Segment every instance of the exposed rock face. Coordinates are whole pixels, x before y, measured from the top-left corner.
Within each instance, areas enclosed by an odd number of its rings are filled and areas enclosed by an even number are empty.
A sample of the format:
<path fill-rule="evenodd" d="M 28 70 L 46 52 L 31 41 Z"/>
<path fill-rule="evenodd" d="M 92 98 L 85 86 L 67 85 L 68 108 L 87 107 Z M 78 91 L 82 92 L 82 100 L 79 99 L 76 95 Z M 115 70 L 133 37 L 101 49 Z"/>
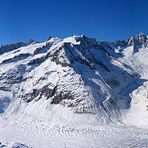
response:
<path fill-rule="evenodd" d="M 128 40 L 128 46 L 135 46 L 135 39 L 136 38 L 132 37 Z"/>
<path fill-rule="evenodd" d="M 28 44 L 32 44 L 37 43 L 37 41 L 32 39 L 29 39 Z"/>
<path fill-rule="evenodd" d="M 148 44 L 148 38 L 145 34 L 141 32 L 139 35 L 132 37 L 128 40 L 128 46 L 133 46 L 134 51 L 136 52 L 134 53 L 138 52 L 138 49 L 144 47 L 146 48 Z"/>
<path fill-rule="evenodd" d="M 137 36 L 139 42 L 144 45 L 145 45 L 148 39 L 146 35 L 142 32 Z"/>

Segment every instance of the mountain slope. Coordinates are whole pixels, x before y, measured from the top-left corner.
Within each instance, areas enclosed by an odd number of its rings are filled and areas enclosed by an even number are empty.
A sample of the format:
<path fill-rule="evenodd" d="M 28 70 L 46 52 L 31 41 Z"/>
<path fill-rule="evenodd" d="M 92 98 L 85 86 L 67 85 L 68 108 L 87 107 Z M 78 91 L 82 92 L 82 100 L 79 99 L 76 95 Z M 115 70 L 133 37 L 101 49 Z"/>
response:
<path fill-rule="evenodd" d="M 39 147 L 43 148 L 70 147 L 83 147 L 87 148 L 110 147 L 137 147 L 142 148 L 148 146 L 148 131 L 147 127 L 148 121 L 148 72 L 148 37 L 143 33 L 136 35 L 127 40 L 111 42 L 101 41 L 97 41 L 84 35 L 80 36 L 72 36 L 64 39 L 54 38 L 50 38 L 43 43 L 39 43 L 32 40 L 27 44 L 16 44 L 4 46 L 0 50 L 0 147 Z"/>

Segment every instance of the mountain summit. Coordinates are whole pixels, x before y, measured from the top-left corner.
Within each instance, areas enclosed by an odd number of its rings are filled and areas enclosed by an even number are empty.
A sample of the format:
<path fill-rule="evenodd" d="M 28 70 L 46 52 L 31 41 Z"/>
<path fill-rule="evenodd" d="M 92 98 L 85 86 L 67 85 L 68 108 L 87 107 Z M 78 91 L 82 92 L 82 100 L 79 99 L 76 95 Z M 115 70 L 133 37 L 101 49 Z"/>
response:
<path fill-rule="evenodd" d="M 142 32 L 136 36 L 131 37 L 128 42 L 128 45 L 131 46 L 132 45 L 135 50 L 143 46 L 143 47 L 147 47 L 148 45 L 148 37 Z"/>

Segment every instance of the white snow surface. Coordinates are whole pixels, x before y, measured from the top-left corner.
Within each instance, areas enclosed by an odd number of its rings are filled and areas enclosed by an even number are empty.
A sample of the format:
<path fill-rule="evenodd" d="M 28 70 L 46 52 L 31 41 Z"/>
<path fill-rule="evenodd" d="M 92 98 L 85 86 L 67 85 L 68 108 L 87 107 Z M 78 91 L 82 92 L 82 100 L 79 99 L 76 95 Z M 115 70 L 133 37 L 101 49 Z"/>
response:
<path fill-rule="evenodd" d="M 74 36 L 63 39 L 51 38 L 42 43 L 35 43 L 4 53 L 0 55 L 0 147 L 19 148 L 96 148 L 117 148 L 121 147 L 128 148 L 134 147 L 139 148 L 148 148 L 148 58 L 148 46 L 140 40 L 136 49 L 132 44 L 121 47 L 112 46 L 107 41 L 105 44 L 84 36 Z M 138 40 L 142 36 L 145 34 L 140 34 Z M 124 49 L 119 52 L 118 49 Z"/>

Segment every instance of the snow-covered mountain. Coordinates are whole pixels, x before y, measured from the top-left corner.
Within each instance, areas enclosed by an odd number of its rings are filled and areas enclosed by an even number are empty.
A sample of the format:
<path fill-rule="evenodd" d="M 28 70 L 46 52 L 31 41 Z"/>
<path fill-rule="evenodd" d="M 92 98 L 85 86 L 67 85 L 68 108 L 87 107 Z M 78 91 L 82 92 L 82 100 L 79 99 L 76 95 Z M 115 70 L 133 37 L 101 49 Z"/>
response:
<path fill-rule="evenodd" d="M 3 122 L 6 123 L 14 121 L 25 122 L 25 118 L 32 118 L 47 123 L 69 123 L 81 125 L 102 125 L 102 123 L 115 123 L 127 125 L 134 125 L 140 127 L 146 127 L 148 123 L 148 42 L 148 38 L 143 32 L 138 35 L 132 37 L 127 40 L 111 42 L 101 41 L 97 41 L 84 35 L 80 36 L 72 36 L 64 39 L 54 38 L 50 38 L 42 43 L 34 42 L 30 42 L 30 44 L 19 43 L 12 45 L 2 46 L 0 49 L 0 117 Z"/>

